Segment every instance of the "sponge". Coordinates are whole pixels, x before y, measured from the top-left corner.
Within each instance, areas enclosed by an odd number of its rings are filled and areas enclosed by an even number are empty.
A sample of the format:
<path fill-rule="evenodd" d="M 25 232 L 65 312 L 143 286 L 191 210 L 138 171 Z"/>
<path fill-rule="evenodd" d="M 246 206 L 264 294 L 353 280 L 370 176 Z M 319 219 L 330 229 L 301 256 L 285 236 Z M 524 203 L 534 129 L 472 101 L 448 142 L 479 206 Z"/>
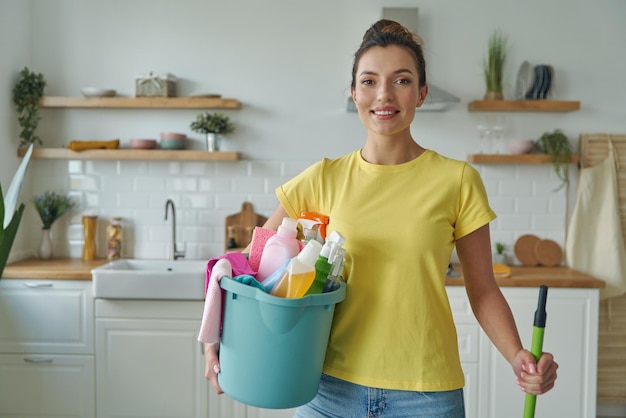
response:
<path fill-rule="evenodd" d="M 276 234 L 276 231 L 258 226 L 254 228 L 252 237 L 250 245 L 250 250 L 249 254 L 248 259 L 250 266 L 254 271 L 258 271 L 263 250 L 268 239 L 272 236 Z"/>

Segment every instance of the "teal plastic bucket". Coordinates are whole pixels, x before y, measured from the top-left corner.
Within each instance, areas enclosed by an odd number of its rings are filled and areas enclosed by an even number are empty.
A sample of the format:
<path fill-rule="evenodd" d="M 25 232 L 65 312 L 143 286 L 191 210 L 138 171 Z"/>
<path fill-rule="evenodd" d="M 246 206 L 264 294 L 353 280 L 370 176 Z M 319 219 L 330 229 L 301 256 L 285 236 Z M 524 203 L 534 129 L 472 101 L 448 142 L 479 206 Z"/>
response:
<path fill-rule="evenodd" d="M 276 409 L 290 408 L 302 405 L 314 398 L 317 392 L 330 331 L 335 305 L 344 299 L 346 290 L 345 284 L 333 292 L 309 295 L 302 298 L 290 299 L 276 297 L 255 288 L 226 277 L 219 281 L 226 294 L 223 313 L 223 325 L 219 356 L 220 360 L 220 371 L 218 381 L 223 391 L 232 398 L 245 404 L 258 407 Z"/>

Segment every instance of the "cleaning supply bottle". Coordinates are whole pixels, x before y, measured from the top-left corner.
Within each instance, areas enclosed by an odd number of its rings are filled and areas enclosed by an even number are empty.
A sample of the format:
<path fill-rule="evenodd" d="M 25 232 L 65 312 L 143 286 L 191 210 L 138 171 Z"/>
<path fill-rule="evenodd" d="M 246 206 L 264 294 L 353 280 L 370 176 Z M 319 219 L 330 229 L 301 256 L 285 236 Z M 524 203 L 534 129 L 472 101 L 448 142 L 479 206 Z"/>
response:
<path fill-rule="evenodd" d="M 319 232 L 319 227 L 322 223 L 316 220 L 300 218 L 298 222 L 302 227 L 302 233 L 303 237 L 300 241 L 305 245 L 311 240 L 318 240 Z"/>
<path fill-rule="evenodd" d="M 329 223 L 330 219 L 328 216 L 324 215 L 314 212 L 301 212 L 299 220 L 304 229 L 306 228 L 305 224 L 312 225 L 310 224 L 316 225 L 317 229 L 317 239 L 320 243 L 324 243 L 326 239 L 326 228 Z M 306 235 L 306 231 L 302 232 Z M 313 221 L 312 223 L 309 221 Z"/>
<path fill-rule="evenodd" d="M 310 240 L 299 254 L 290 261 L 282 277 L 272 290 L 271 294 L 275 296 L 287 298 L 299 298 L 304 296 L 313 281 L 315 277 L 315 263 L 320 253 L 322 246 L 317 240 Z"/>
<path fill-rule="evenodd" d="M 313 294 L 322 293 L 332 266 L 332 260 L 335 258 L 338 251 L 345 242 L 345 238 L 337 231 L 332 231 L 325 243 L 315 264 L 316 274 L 314 281 L 306 294 Z"/>
<path fill-rule="evenodd" d="M 272 289 L 276 284 L 282 277 L 288 265 L 291 261 L 291 259 L 287 259 L 285 263 L 270 275 L 264 280 L 263 279 L 262 285 L 267 293 L 271 293 Z"/>
<path fill-rule="evenodd" d="M 261 255 L 258 272 L 256 277 L 257 281 L 262 282 L 280 267 L 288 260 L 296 256 L 300 250 L 300 244 L 296 237 L 297 233 L 297 221 L 288 217 L 284 217 L 282 223 L 278 228 L 277 233 L 271 236 L 266 242 Z"/>
<path fill-rule="evenodd" d="M 346 249 L 340 248 L 337 253 L 333 261 L 331 270 L 328 276 L 325 284 L 323 289 L 323 293 L 334 291 L 340 287 L 340 283 L 343 279 L 342 276 L 345 259 L 345 255 Z"/>

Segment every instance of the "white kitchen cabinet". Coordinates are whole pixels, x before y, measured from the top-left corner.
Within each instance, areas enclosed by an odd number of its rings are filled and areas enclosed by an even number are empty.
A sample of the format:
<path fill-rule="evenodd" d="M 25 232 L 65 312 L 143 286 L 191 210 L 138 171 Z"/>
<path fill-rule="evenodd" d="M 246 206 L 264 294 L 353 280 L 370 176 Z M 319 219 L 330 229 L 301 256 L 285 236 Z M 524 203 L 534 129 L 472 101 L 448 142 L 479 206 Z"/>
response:
<path fill-rule="evenodd" d="M 95 416 L 95 374 L 94 370 L 93 305 L 91 282 L 75 280 L 4 280 L 0 281 L 0 417 L 52 417 L 87 418 Z"/>
<path fill-rule="evenodd" d="M 558 377 L 555 388 L 548 393 L 537 398 L 535 418 L 567 417 L 572 418 L 596 418 L 596 386 L 599 289 L 549 288 L 547 304 L 547 321 L 545 331 L 543 350 L 552 353 L 559 364 Z M 522 415 L 525 396 L 514 383 L 515 377 L 510 366 L 492 344 L 481 329 L 478 338 L 479 355 L 477 363 L 469 362 L 462 357 L 463 367 L 467 378 L 465 391 L 467 411 L 467 418 L 496 418 Z M 538 288 L 502 287 L 501 289 L 511 308 L 524 345 L 527 349 L 531 345 L 534 314 L 537 306 Z M 466 314 L 469 305 L 463 286 L 447 288 L 458 329 L 460 350 L 462 354 L 464 345 L 462 336 L 467 325 L 476 320 Z"/>
<path fill-rule="evenodd" d="M 556 360 L 559 365 L 557 381 L 552 391 L 537 398 L 535 417 L 540 418 L 566 417 L 571 418 L 596 418 L 596 399 L 599 295 L 598 289 L 572 289 L 550 288 L 548 292 L 547 307 L 547 320 L 544 338 L 543 350 L 554 354 Z M 502 358 L 490 344 L 488 361 L 492 379 L 489 384 L 489 402 L 486 416 L 493 417 L 509 416 L 512 411 L 523 411 L 524 397 L 513 383 L 514 379 L 509 365 Z M 502 290 L 512 309 L 524 346 L 530 347 L 532 336 L 532 325 L 537 303 L 538 290 L 529 288 L 503 288 Z"/>
<path fill-rule="evenodd" d="M 236 403 L 227 397 L 216 395 L 204 377 L 204 359 L 201 345 L 197 340 L 204 305 L 203 301 L 149 301 L 96 299 L 96 348 L 97 418 L 117 418 L 121 417 L 150 418 L 161 416 L 187 418 L 245 417 L 245 406 Z"/>

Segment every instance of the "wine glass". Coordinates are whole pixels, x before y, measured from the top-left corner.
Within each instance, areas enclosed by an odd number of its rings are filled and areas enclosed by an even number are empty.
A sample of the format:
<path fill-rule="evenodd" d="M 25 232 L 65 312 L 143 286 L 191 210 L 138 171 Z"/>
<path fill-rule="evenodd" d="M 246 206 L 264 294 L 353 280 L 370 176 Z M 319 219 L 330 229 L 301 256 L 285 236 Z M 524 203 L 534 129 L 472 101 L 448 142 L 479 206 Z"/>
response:
<path fill-rule="evenodd" d="M 479 133 L 480 139 L 480 154 L 488 154 L 490 146 L 489 145 L 491 130 L 489 126 L 483 123 L 479 123 L 476 127 Z"/>
<path fill-rule="evenodd" d="M 495 147 L 495 153 L 498 154 L 502 151 L 502 137 L 504 129 L 504 125 L 497 123 L 491 127 L 491 131 L 493 132 L 495 140 L 494 149 Z"/>

